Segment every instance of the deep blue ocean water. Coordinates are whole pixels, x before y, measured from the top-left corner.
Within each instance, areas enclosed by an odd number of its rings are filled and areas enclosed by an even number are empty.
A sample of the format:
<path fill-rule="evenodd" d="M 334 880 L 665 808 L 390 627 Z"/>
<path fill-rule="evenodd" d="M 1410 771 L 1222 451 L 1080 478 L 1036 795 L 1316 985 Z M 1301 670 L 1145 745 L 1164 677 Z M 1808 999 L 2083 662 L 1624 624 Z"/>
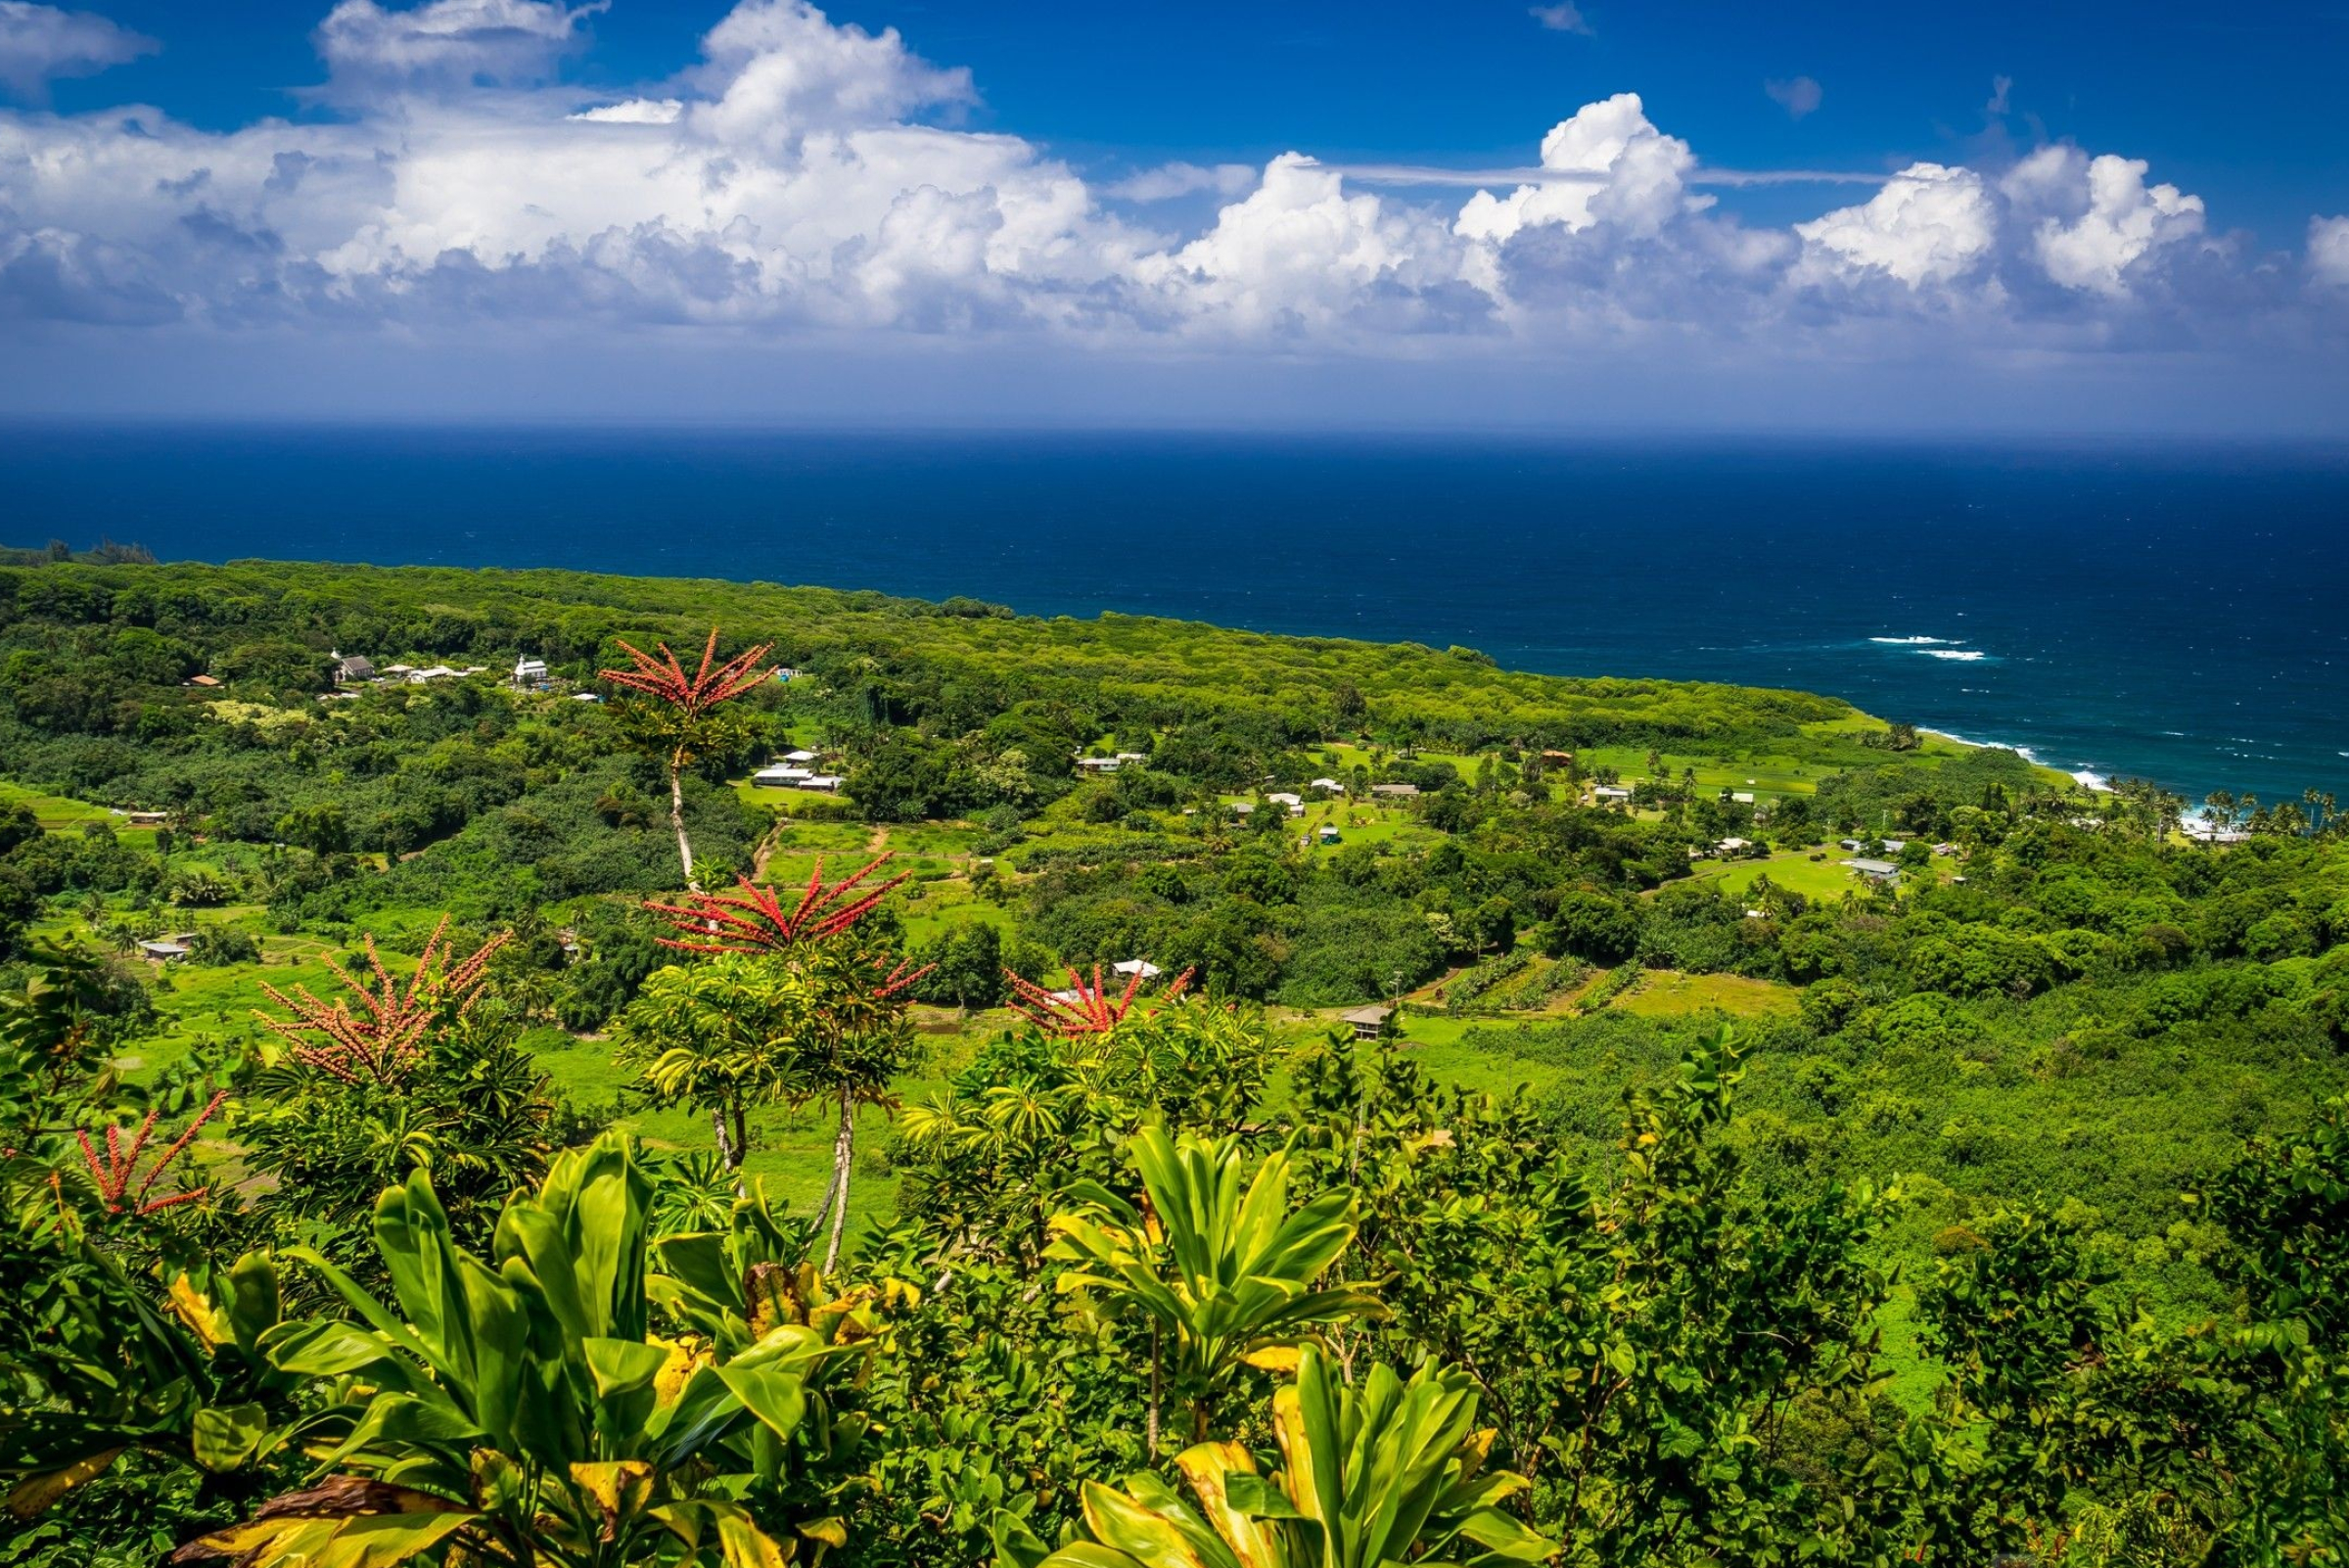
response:
<path fill-rule="evenodd" d="M 570 568 L 865 587 L 927 597 L 968 594 L 1040 614 L 1149 613 L 1279 631 L 1475 646 L 1508 666 L 1560 673 L 1705 678 L 1816 690 L 1968 739 L 2022 746 L 2057 767 L 2153 778 L 2195 797 L 2218 785 L 2275 800 L 2312 785 L 2349 795 L 2349 452 L 2169 445 L 1864 446 L 1779 441 L 1641 444 L 1376 437 L 852 435 L 581 429 L 86 428 L 0 427 L 0 541 L 135 539 L 166 559 L 280 558 Z"/>

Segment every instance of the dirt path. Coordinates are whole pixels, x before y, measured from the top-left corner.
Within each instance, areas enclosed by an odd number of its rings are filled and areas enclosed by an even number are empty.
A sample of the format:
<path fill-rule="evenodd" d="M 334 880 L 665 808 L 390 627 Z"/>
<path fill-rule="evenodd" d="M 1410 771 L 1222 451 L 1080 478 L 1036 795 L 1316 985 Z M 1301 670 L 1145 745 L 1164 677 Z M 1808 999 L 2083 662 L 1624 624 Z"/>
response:
<path fill-rule="evenodd" d="M 866 845 L 866 853 L 870 854 L 878 854 L 886 849 L 889 829 L 884 825 L 875 825 Z"/>

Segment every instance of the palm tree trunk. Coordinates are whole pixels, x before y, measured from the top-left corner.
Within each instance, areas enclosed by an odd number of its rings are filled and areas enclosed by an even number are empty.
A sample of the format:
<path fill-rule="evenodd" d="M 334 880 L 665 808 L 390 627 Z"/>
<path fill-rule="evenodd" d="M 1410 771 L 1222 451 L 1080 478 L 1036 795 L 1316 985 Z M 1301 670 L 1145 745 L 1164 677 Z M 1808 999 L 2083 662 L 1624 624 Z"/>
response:
<path fill-rule="evenodd" d="M 718 1104 L 712 1104 L 710 1112 L 716 1147 L 726 1170 L 734 1170 L 739 1162 L 739 1155 L 732 1146 L 728 1132 L 724 1107 Z"/>
<path fill-rule="evenodd" d="M 681 782 L 683 758 L 679 755 L 672 757 L 669 767 L 670 798 L 670 816 L 687 889 L 697 892 L 701 890 L 695 878 L 692 852 L 685 824 Z"/>
<path fill-rule="evenodd" d="M 836 1202 L 832 1217 L 823 1269 L 826 1274 L 833 1272 L 840 1250 L 848 1209 L 854 1135 L 854 1096 L 852 1088 L 844 1084 L 840 1091 L 840 1118 L 834 1151 L 834 1183 Z"/>

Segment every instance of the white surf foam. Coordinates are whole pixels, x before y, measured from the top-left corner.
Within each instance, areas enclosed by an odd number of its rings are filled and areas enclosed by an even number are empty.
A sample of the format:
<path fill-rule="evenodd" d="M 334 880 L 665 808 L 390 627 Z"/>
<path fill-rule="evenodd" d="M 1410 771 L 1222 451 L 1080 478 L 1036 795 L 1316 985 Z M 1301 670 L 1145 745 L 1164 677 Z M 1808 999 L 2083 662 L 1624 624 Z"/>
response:
<path fill-rule="evenodd" d="M 1944 644 L 1953 640 L 1930 636 L 1877 636 L 1867 639 L 1872 643 L 1888 645 L 1923 645 Z"/>
<path fill-rule="evenodd" d="M 1987 657 L 1982 651 L 1945 648 L 1926 648 L 1918 650 L 1927 656 L 1938 659 L 1961 662 L 1977 662 Z"/>

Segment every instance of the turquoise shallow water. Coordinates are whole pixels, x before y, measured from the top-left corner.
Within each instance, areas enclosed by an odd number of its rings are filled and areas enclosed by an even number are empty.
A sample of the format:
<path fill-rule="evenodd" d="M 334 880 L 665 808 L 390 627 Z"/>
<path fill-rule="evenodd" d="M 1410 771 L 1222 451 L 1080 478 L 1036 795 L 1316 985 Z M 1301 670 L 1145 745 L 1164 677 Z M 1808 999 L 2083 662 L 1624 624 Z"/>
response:
<path fill-rule="evenodd" d="M 584 429 L 398 430 L 0 427 L 0 539 L 137 539 L 166 558 L 282 557 L 703 575 L 987 598 L 1038 614 L 1151 613 L 1284 631 L 1472 645 L 1512 666 L 1553 672 L 1707 678 L 1813 689 L 1971 739 L 2022 746 L 2062 768 L 2151 777 L 2195 796 L 2220 785 L 2273 799 L 2313 785 L 2349 795 L 2349 455 L 2336 450 L 2156 445 L 1923 446 L 1188 436 L 876 436 Z"/>

